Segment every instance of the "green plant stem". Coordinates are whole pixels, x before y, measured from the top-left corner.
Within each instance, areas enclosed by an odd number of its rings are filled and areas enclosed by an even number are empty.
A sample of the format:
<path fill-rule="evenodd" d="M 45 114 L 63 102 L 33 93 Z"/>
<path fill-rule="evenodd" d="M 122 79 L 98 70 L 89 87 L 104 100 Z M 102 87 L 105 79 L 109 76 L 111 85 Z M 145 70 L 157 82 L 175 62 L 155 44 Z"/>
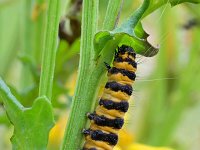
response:
<path fill-rule="evenodd" d="M 121 8 L 123 4 L 123 0 L 115 0 L 115 2 L 114 2 L 111 0 L 109 0 L 109 1 L 106 13 L 104 22 L 103 23 L 103 30 L 113 30 L 114 28 L 117 24 L 120 13 Z"/>
<path fill-rule="evenodd" d="M 145 12 L 149 6 L 150 2 L 150 0 L 144 0 L 142 5 L 136 10 L 130 18 L 131 22 L 130 23 L 133 29 L 135 27 L 142 17 Z"/>
<path fill-rule="evenodd" d="M 128 34 L 130 34 L 131 32 L 132 36 L 134 32 L 133 31 L 133 30 L 137 24 L 141 19 L 143 16 L 143 15 L 148 8 L 150 3 L 150 0 L 144 0 L 142 4 L 137 10 L 133 12 L 130 18 L 123 23 L 120 27 L 113 30 L 113 32 L 117 33 L 118 32 L 122 32 L 122 31 Z"/>
<path fill-rule="evenodd" d="M 46 16 L 47 8 L 45 8 L 46 4 L 47 4 L 47 0 L 35 0 L 33 6 L 32 14 L 35 8 L 36 9 L 38 7 L 41 9 L 37 11 L 39 11 L 39 15 L 37 17 L 33 18 L 32 19 L 34 34 L 33 32 L 34 39 L 34 43 L 33 47 L 34 51 L 34 58 L 35 62 L 33 63 L 35 63 L 37 67 L 41 64 L 41 57 L 42 59 L 41 55 L 42 55 L 41 51 L 43 47 L 43 45 L 42 45 L 44 42 L 45 33 L 43 32 L 45 28 L 46 18 L 45 18 Z"/>
<path fill-rule="evenodd" d="M 166 1 L 159 1 L 155 4 L 150 6 L 148 10 L 143 16 L 144 17 L 145 17 L 153 12 L 157 9 L 164 5 L 165 3 L 166 5 Z"/>
<path fill-rule="evenodd" d="M 98 16 L 98 0 L 84 0 L 83 3 L 82 24 L 81 44 L 80 57 L 78 76 L 78 79 L 75 92 L 73 99 L 72 109 L 70 115 L 65 134 L 63 142 L 62 147 L 63 150 L 72 150 L 79 149 L 83 136 L 81 132 L 86 123 L 86 112 L 89 112 L 91 108 L 92 102 L 93 104 L 92 100 L 95 94 L 94 89 L 90 89 L 95 87 L 97 85 L 93 85 L 92 86 L 93 82 L 89 82 L 93 68 L 92 65 L 94 64 L 93 59 L 92 61 L 94 51 L 93 44 L 93 39 L 96 32 Z"/>
<path fill-rule="evenodd" d="M 32 2 L 30 1 L 24 0 L 23 3 L 21 10 L 22 9 L 21 15 L 22 14 L 24 15 L 21 18 L 22 25 L 21 30 L 21 42 L 22 47 L 21 51 L 22 55 L 26 57 L 30 57 L 30 59 L 33 55 L 33 50 L 32 41 L 34 41 L 33 38 L 32 33 L 33 35 L 32 28 L 32 23 L 30 19 L 30 14 L 31 6 Z M 21 71 L 20 89 L 21 88 L 23 91 L 30 83 L 31 85 L 31 76 L 28 64 L 24 63 L 23 67 Z"/>
<path fill-rule="evenodd" d="M 56 55 L 56 51 L 58 43 L 58 27 L 60 19 L 60 0 L 49 0 L 48 3 L 47 21 L 47 25 L 45 35 L 45 40 L 43 50 L 42 66 L 41 69 L 42 69 L 41 74 L 39 89 L 39 96 L 43 96 L 46 95 L 50 100 L 51 98 L 51 97 L 53 82 L 54 71 Z"/>

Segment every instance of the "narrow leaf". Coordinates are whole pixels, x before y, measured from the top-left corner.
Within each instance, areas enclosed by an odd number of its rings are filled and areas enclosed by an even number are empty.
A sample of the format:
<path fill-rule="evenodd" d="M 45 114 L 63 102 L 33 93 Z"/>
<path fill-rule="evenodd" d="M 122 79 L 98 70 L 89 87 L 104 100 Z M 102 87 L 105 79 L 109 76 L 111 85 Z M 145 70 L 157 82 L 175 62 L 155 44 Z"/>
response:
<path fill-rule="evenodd" d="M 7 113 L 11 120 L 18 119 L 20 115 L 21 114 L 24 107 L 21 105 L 14 95 L 13 95 L 8 87 L 4 81 L 0 78 L 0 95 L 2 98 L 3 104 L 7 112 Z"/>

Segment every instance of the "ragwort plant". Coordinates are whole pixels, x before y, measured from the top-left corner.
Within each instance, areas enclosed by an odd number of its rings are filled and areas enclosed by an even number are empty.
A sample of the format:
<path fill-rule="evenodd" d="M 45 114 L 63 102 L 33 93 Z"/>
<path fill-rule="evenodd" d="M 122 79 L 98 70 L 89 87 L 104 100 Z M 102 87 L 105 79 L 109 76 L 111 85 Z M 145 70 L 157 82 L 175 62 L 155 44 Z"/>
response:
<path fill-rule="evenodd" d="M 169 2 L 173 6 L 185 2 L 198 3 L 200 0 L 165 0 L 161 1 L 151 0 L 144 0 L 142 5 L 130 15 L 130 17 L 120 25 L 118 25 L 118 20 L 120 16 L 120 12 L 123 4 L 123 0 L 109 0 L 105 17 L 102 28 L 98 29 L 99 7 L 99 0 L 83 0 L 81 37 L 80 52 L 80 57 L 77 82 L 70 115 L 61 149 L 66 150 L 75 150 L 80 148 L 83 142 L 83 135 L 80 131 L 87 126 L 87 120 L 85 114 L 92 111 L 94 108 L 101 82 L 105 77 L 106 69 L 103 62 L 110 64 L 112 62 L 115 50 L 118 45 L 126 44 L 134 48 L 137 54 L 147 57 L 153 56 L 158 53 L 158 49 L 154 47 L 147 41 L 148 35 L 143 29 L 141 21 L 144 17 L 150 14 L 157 9 Z M 56 54 L 59 43 L 58 36 L 58 29 L 61 13 L 61 0 L 49 0 L 46 4 L 46 1 L 39 0 L 34 4 L 39 5 L 35 7 L 40 9 L 40 11 L 47 7 L 47 13 L 43 12 L 41 17 L 39 16 L 37 23 L 33 25 L 29 22 L 25 20 L 24 25 L 25 31 L 24 33 L 25 37 L 29 35 L 28 31 L 28 27 L 32 27 L 33 31 L 31 37 L 36 38 L 37 34 L 41 34 L 40 24 L 44 24 L 44 41 L 41 49 L 41 39 L 34 40 L 36 45 L 32 45 L 30 40 L 23 45 L 24 54 L 28 55 L 27 50 L 31 44 L 38 53 L 33 52 L 33 54 L 38 60 L 38 54 L 42 48 L 42 63 L 37 98 L 34 99 L 31 107 L 26 107 L 22 105 L 21 100 L 17 98 L 1 78 L 0 83 L 0 92 L 5 110 L 10 121 L 14 127 L 14 132 L 11 140 L 13 149 L 20 149 L 24 150 L 33 149 L 46 149 L 48 141 L 49 130 L 54 126 L 54 118 L 52 102 L 52 94 L 55 63 L 56 61 Z M 36 9 L 33 15 L 33 19 L 38 17 L 37 10 Z M 6 2 L 0 5 L 1 8 L 6 7 Z M 22 58 L 23 61 L 31 61 L 27 58 Z M 31 6 L 31 2 L 26 2 L 27 6 Z M 46 14 L 46 23 L 44 23 L 43 19 Z M 25 7 L 27 8 L 25 12 L 29 10 L 30 7 Z M 24 101 L 28 101 L 31 99 L 27 99 Z M 24 80 L 30 80 L 25 78 L 24 78 Z M 38 78 L 36 73 L 36 78 Z"/>

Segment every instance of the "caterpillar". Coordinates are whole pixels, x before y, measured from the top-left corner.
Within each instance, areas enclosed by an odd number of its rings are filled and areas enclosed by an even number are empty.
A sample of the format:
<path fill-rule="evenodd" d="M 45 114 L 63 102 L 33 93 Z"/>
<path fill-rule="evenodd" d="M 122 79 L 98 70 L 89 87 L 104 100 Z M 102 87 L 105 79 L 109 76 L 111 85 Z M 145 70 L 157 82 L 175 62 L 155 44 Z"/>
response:
<path fill-rule="evenodd" d="M 136 75 L 135 73 L 137 68 L 137 64 L 135 60 L 136 54 L 132 47 L 123 45 L 115 52 L 114 62 L 112 67 L 105 63 L 108 71 L 108 80 L 105 86 L 102 96 L 99 101 L 99 104 L 93 113 L 88 113 L 87 116 L 91 121 L 89 129 L 83 129 L 83 133 L 85 136 L 85 142 L 82 150 L 112 150 L 118 141 L 118 132 L 122 127 L 124 123 L 124 116 L 128 109 L 129 105 L 128 101 L 133 91 L 132 86 L 133 82 L 135 81 Z"/>

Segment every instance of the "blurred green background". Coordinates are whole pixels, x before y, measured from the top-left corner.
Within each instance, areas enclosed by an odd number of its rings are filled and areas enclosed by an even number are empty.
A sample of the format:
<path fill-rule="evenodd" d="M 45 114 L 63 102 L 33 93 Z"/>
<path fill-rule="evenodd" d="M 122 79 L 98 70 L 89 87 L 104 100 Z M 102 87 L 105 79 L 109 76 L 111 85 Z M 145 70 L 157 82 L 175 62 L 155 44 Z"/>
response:
<path fill-rule="evenodd" d="M 200 150 L 200 121 L 199 117 L 200 111 L 200 66 L 200 6 L 192 4 L 185 3 L 171 8 L 169 4 L 164 6 L 148 16 L 143 21 L 143 25 L 146 31 L 150 34 L 149 41 L 155 46 L 160 46 L 160 51 L 154 58 L 146 58 L 139 55 L 137 59 L 138 64 L 137 80 L 134 86 L 134 93 L 131 102 L 131 106 L 126 118 L 126 123 L 125 127 L 122 131 L 122 137 L 127 140 L 120 139 L 118 148 L 122 150 L 133 143 L 140 143 L 146 145 L 171 147 L 178 150 Z M 20 99 L 24 106 L 31 106 L 33 99 L 37 97 L 41 62 L 41 52 L 44 34 L 43 28 L 45 24 L 46 8 L 46 4 L 45 0 L 0 0 L 0 75 L 8 84 L 18 99 Z M 69 111 L 75 85 L 78 66 L 79 57 L 81 14 L 81 0 L 62 0 L 62 16 L 60 24 L 59 33 L 60 38 L 58 44 L 52 102 L 53 102 L 55 116 L 57 123 L 50 134 L 49 145 L 49 149 L 58 149 L 62 138 L 67 118 Z M 5 150 L 11 149 L 11 144 L 9 140 L 13 132 L 13 128 L 8 119 L 0 99 L 0 149 Z M 125 0 L 120 19 L 120 23 L 131 14 L 139 5 L 142 2 L 138 0 Z M 99 27 L 101 27 L 105 13 L 107 4 L 107 0 L 100 0 L 100 10 Z"/>

